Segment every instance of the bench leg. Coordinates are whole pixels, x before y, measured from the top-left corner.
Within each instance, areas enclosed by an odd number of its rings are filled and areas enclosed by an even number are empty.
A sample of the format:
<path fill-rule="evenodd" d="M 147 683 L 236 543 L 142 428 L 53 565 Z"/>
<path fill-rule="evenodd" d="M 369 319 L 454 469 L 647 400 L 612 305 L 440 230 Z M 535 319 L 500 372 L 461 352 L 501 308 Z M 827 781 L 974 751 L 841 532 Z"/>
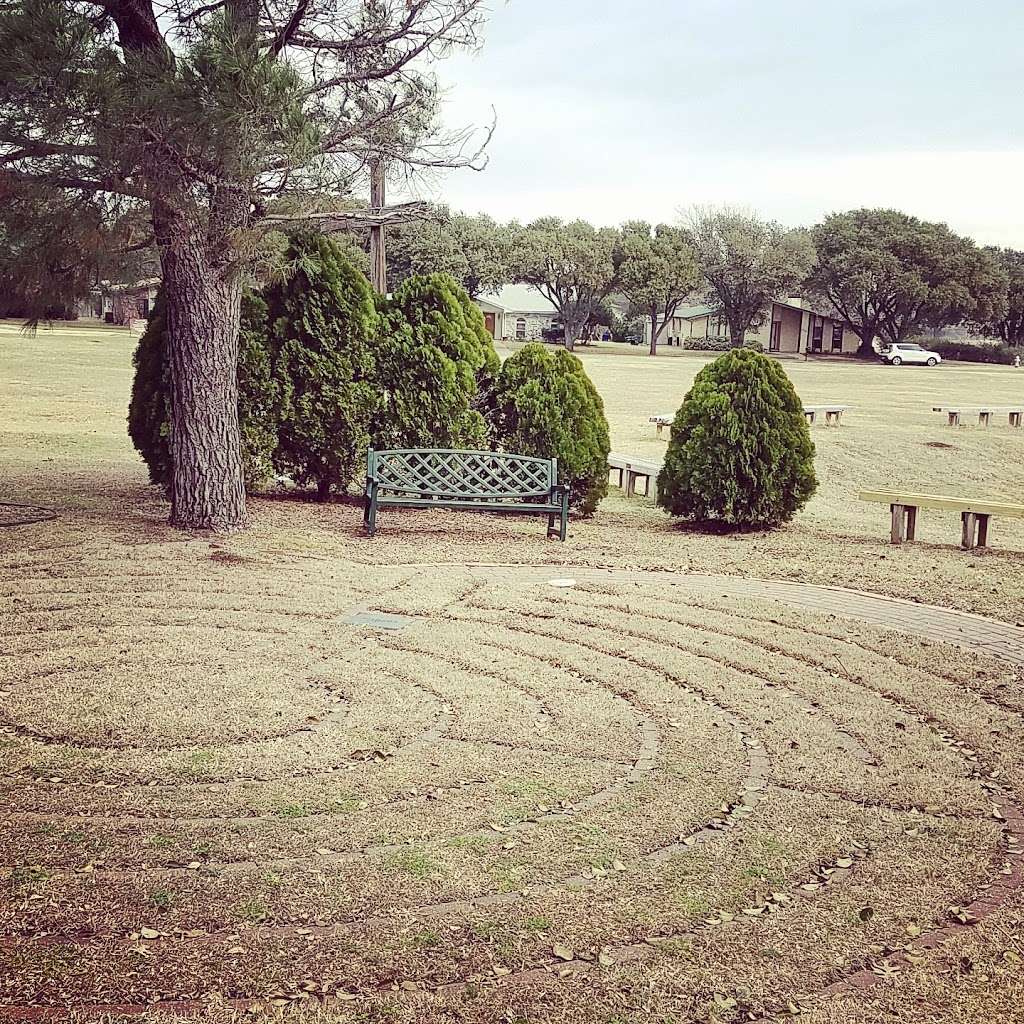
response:
<path fill-rule="evenodd" d="M 952 427 L 959 426 L 960 418 L 958 413 L 952 412 L 948 412 L 948 426 Z"/>
<path fill-rule="evenodd" d="M 1009 415 L 1009 427 L 1021 428 L 1022 424 L 1022 412 L 1011 412 Z"/>
<path fill-rule="evenodd" d="M 905 506 L 905 537 L 907 541 L 914 541 L 916 538 L 916 523 L 918 510 L 916 506 Z"/>
<path fill-rule="evenodd" d="M 990 422 L 990 413 L 986 412 L 979 412 L 979 419 L 978 423 L 979 427 L 988 427 Z"/>
<path fill-rule="evenodd" d="M 805 416 L 809 425 L 813 425 L 815 421 L 816 413 L 813 411 L 805 411 Z"/>
<path fill-rule="evenodd" d="M 657 437 L 661 437 L 664 425 L 660 422 L 656 424 L 656 433 Z"/>
<path fill-rule="evenodd" d="M 377 507 L 376 502 L 376 497 L 367 496 L 365 500 L 364 513 L 364 523 L 367 535 L 372 538 L 375 535 Z"/>
<path fill-rule="evenodd" d="M 977 514 L 977 542 L 976 546 L 981 547 L 988 547 L 988 533 L 990 516 L 986 514 Z"/>
<path fill-rule="evenodd" d="M 891 544 L 898 545 L 904 541 L 906 527 L 905 506 L 898 504 L 891 504 Z"/>
<path fill-rule="evenodd" d="M 963 549 L 970 550 L 976 546 L 977 522 L 977 517 L 975 513 L 967 512 L 961 513 L 962 523 L 962 536 L 961 545 Z"/>

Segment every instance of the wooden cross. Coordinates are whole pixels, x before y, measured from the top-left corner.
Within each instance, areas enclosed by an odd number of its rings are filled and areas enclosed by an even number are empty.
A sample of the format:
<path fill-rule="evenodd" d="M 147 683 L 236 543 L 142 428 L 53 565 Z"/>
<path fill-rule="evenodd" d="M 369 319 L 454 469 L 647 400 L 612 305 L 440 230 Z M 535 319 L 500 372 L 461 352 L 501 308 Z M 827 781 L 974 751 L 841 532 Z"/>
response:
<path fill-rule="evenodd" d="M 370 282 L 376 291 L 381 294 L 386 294 L 387 290 L 386 240 L 384 223 L 381 221 L 370 227 L 369 238 Z M 385 207 L 385 171 L 383 161 L 376 155 L 370 162 L 370 217 L 380 217 Z"/>

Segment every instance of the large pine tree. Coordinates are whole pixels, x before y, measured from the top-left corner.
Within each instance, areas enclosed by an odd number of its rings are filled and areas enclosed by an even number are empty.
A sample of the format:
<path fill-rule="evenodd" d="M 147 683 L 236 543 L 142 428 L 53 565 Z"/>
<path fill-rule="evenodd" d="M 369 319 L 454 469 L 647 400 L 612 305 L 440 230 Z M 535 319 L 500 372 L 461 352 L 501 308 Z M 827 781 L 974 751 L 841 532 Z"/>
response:
<path fill-rule="evenodd" d="M 371 158 L 404 165 L 472 163 L 474 154 L 465 137 L 444 137 L 436 125 L 437 89 L 427 65 L 454 47 L 476 43 L 483 0 L 146 0 L 3 0 L 0 4 L 0 207 L 14 195 L 37 211 L 40 220 L 74 225 L 75 208 L 100 209 L 102 225 L 118 223 L 125 209 L 142 208 L 150 221 L 164 279 L 171 393 L 172 523 L 188 528 L 237 529 L 245 520 L 245 492 L 239 440 L 236 373 L 241 295 L 248 276 L 268 255 L 268 234 L 287 223 L 337 222 L 345 215 L 322 198 L 346 193 Z M 104 247 L 84 237 L 63 239 L 68 255 L 30 273 L 26 301 L 41 303 L 47 292 L 40 278 L 59 275 Z"/>

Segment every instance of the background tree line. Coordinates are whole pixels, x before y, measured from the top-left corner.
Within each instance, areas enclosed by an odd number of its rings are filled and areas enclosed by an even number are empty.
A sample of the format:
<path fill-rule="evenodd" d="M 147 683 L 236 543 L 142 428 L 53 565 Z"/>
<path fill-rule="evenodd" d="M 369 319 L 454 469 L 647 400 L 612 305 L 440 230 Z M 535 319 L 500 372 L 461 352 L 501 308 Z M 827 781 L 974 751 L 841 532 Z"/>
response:
<path fill-rule="evenodd" d="M 831 313 L 861 340 L 860 354 L 871 354 L 873 341 L 896 342 L 943 327 L 963 326 L 976 335 L 1024 346 L 1024 252 L 981 246 L 941 225 L 887 209 L 864 209 L 830 215 L 811 229 L 790 229 L 745 210 L 707 208 L 692 210 L 680 226 L 628 222 L 617 230 L 549 217 L 524 225 L 439 211 L 438 219 L 426 225 L 408 225 L 393 233 L 391 273 L 394 284 L 407 274 L 438 268 L 461 280 L 473 298 L 509 283 L 531 284 L 553 304 L 569 350 L 599 315 L 607 296 L 617 292 L 629 300 L 630 315 L 648 322 L 651 354 L 655 354 L 670 319 L 684 303 L 704 303 L 721 310 L 734 345 L 741 346 L 751 328 L 760 326 L 773 301 L 800 294 L 818 310 Z"/>

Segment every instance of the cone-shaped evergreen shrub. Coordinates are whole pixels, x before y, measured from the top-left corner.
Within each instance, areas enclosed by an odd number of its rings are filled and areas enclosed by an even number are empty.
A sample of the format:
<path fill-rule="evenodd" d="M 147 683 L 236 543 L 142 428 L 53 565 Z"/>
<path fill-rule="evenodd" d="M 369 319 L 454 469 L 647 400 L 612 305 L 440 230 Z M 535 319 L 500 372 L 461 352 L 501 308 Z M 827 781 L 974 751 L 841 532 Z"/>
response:
<path fill-rule="evenodd" d="M 170 480 L 169 420 L 167 402 L 170 384 L 169 373 L 165 358 L 166 312 L 161 288 L 156 297 L 145 328 L 133 355 L 134 374 L 128 416 L 128 431 L 134 446 L 145 461 L 151 483 L 167 486 Z"/>
<path fill-rule="evenodd" d="M 484 448 L 487 444 L 487 423 L 482 411 L 489 402 L 488 392 L 499 363 L 481 313 L 462 288 L 449 275 L 433 274 L 406 278 L 390 297 L 378 300 L 382 318 L 375 348 L 377 378 L 384 402 L 373 420 L 372 437 L 375 448 Z"/>
<path fill-rule="evenodd" d="M 265 290 L 269 322 L 270 373 L 272 378 L 277 424 L 277 445 L 274 466 L 301 486 L 315 485 L 321 499 L 346 488 L 365 458 L 371 416 L 378 404 L 372 345 L 378 322 L 371 285 L 336 242 L 323 234 L 294 239 L 287 256 L 297 267 L 286 281 Z"/>
<path fill-rule="evenodd" d="M 600 395 L 586 374 L 581 360 L 561 347 L 554 350 L 538 342 L 524 346 L 502 364 L 495 383 L 493 422 L 495 435 L 504 451 L 558 459 L 560 482 L 570 486 L 570 505 L 583 514 L 593 514 L 608 488 L 609 429 Z"/>
<path fill-rule="evenodd" d="M 252 490 L 265 486 L 272 476 L 272 456 L 276 441 L 273 413 L 270 407 L 269 364 L 266 342 L 266 306 L 258 295 L 247 293 L 242 301 L 238 370 L 238 406 L 246 487 Z M 135 371 L 129 408 L 128 427 L 131 439 L 147 466 L 151 482 L 168 488 L 171 474 L 170 431 L 168 404 L 170 391 L 169 370 L 165 359 L 167 323 L 162 291 L 157 296 L 147 324 L 133 356 Z"/>
<path fill-rule="evenodd" d="M 734 349 L 701 369 L 674 420 L 665 461 L 658 477 L 658 503 L 670 513 L 706 526 L 769 527 L 788 521 L 814 492 L 817 484 L 813 466 L 814 448 L 798 396 L 779 362 L 749 349 Z"/>

